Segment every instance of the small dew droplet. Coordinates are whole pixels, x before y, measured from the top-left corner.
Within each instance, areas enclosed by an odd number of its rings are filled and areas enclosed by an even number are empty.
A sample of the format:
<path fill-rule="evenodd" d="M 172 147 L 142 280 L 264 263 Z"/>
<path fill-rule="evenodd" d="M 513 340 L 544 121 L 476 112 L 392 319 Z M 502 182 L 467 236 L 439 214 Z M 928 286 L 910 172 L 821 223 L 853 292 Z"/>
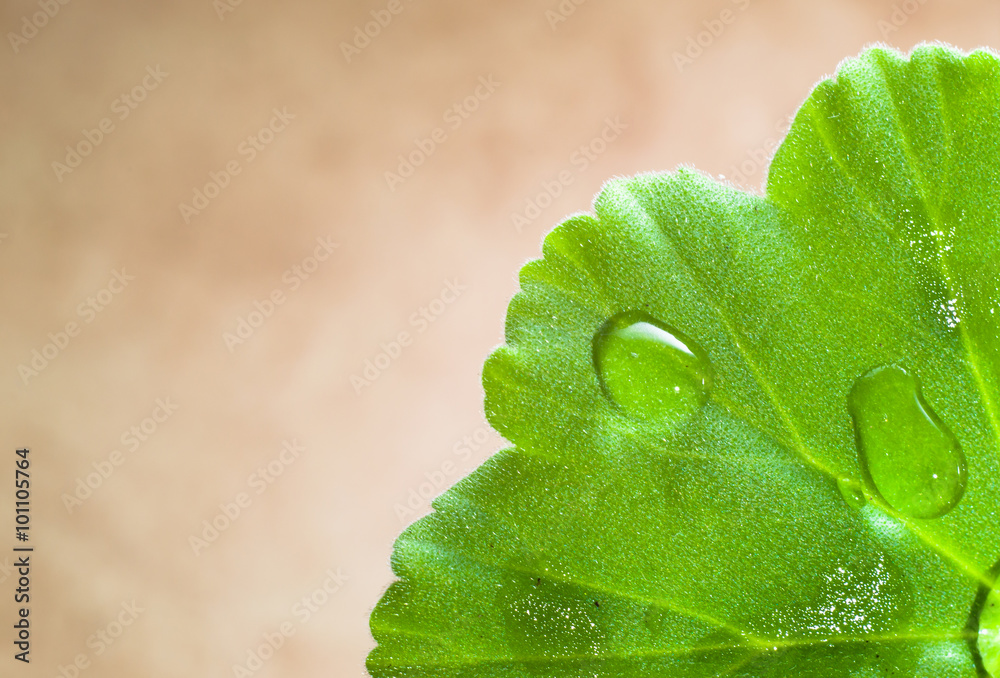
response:
<path fill-rule="evenodd" d="M 848 478 L 842 478 L 837 481 L 837 486 L 845 502 L 851 507 L 856 509 L 860 509 L 867 503 L 863 492 L 855 480 Z"/>
<path fill-rule="evenodd" d="M 924 399 L 917 377 L 899 366 L 885 366 L 874 369 L 855 381 L 848 398 L 848 408 L 853 419 L 860 463 L 869 481 L 891 507 L 912 518 L 928 519 L 942 517 L 957 504 L 963 495 L 967 480 L 966 462 L 959 441 Z"/>
<path fill-rule="evenodd" d="M 679 332 L 643 313 L 627 312 L 613 317 L 602 326 L 595 335 L 593 345 L 595 367 L 606 396 L 628 414 L 641 419 L 674 425 L 687 417 L 706 404 L 713 381 L 713 371 L 706 353 L 692 341 Z"/>

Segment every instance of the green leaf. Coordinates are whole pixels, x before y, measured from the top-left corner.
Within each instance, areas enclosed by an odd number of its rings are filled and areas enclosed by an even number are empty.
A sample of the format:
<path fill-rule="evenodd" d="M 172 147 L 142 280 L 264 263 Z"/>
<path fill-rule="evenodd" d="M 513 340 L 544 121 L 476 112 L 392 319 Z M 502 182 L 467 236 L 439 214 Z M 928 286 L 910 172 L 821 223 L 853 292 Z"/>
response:
<path fill-rule="evenodd" d="M 507 318 L 506 343 L 485 363 L 484 380 L 489 421 L 516 447 L 498 454 L 434 502 L 435 512 L 409 527 L 396 543 L 392 564 L 397 577 L 370 617 L 377 645 L 367 665 L 375 678 L 561 676 L 781 677 L 979 677 L 998 660 L 999 597 L 989 592 L 1000 553 L 1000 355 L 997 350 L 1000 264 L 1000 60 L 984 50 L 964 56 L 943 47 L 923 46 L 906 58 L 877 48 L 846 62 L 805 101 L 770 168 L 766 197 L 746 194 L 690 170 L 610 181 L 595 202 L 595 215 L 574 215 L 545 238 L 543 259 L 526 264 Z"/>

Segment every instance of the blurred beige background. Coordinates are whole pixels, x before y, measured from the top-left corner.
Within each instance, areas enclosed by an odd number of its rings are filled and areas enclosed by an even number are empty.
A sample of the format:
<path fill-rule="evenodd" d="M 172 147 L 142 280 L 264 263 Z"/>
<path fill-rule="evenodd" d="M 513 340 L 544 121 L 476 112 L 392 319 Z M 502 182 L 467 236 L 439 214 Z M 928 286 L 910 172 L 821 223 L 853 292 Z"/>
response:
<path fill-rule="evenodd" d="M 758 191 L 774 144 L 813 84 L 863 47 L 882 40 L 905 50 L 926 39 L 969 48 L 1000 45 L 1000 4 L 985 0 L 799 2 L 791 0 L 478 2 L 395 0 L 344 3 L 205 0 L 171 3 L 47 0 L 10 0 L 0 11 L 0 140 L 0 390 L 0 615 L 2 676 L 362 676 L 371 641 L 366 617 L 392 578 L 387 559 L 404 524 L 428 510 L 428 501 L 503 444 L 484 424 L 480 375 L 483 359 L 502 339 L 504 315 L 520 264 L 539 255 L 541 237 L 566 215 L 585 208 L 608 177 L 689 164 Z M 14 449 L 30 447 L 32 491 L 31 664 L 13 661 Z"/>

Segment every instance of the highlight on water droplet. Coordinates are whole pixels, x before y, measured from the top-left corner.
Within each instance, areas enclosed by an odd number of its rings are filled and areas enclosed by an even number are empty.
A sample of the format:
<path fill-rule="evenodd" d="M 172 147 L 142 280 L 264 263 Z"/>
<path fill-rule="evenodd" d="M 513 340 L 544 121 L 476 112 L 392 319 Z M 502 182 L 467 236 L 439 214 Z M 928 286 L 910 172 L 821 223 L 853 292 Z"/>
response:
<path fill-rule="evenodd" d="M 613 317 L 598 330 L 593 341 L 594 364 L 602 387 L 607 397 L 629 415 L 642 419 L 671 425 L 684 419 L 702 407 L 707 401 L 714 377 L 707 354 L 696 344 L 678 331 L 641 312 L 626 312 Z"/>
<path fill-rule="evenodd" d="M 863 491 L 855 480 L 848 478 L 842 478 L 837 480 L 837 486 L 845 502 L 853 508 L 860 509 L 867 503 Z"/>
<path fill-rule="evenodd" d="M 943 516 L 959 502 L 966 488 L 967 474 L 965 457 L 958 439 L 924 399 L 917 377 L 901 367 L 890 365 L 876 368 L 856 380 L 848 397 L 848 409 L 853 419 L 860 464 L 870 485 L 896 510 L 911 518 L 929 519 Z"/>

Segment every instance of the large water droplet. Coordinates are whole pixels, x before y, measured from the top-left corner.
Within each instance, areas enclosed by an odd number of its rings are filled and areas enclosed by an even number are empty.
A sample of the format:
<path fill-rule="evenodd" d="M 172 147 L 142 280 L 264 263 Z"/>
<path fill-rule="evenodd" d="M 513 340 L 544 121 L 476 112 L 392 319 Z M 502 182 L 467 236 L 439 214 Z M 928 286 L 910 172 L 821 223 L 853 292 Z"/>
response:
<path fill-rule="evenodd" d="M 712 367 L 704 351 L 684 335 L 643 313 L 627 312 L 613 317 L 595 334 L 593 346 L 595 367 L 606 395 L 623 410 L 634 417 L 673 425 L 705 405 L 713 380 Z"/>
<path fill-rule="evenodd" d="M 848 408 L 853 419 L 861 466 L 871 483 L 891 507 L 910 517 L 926 519 L 943 516 L 959 502 L 965 489 L 967 477 L 965 458 L 958 440 L 923 398 L 917 377 L 898 366 L 887 366 L 874 369 L 857 379 L 848 397 Z"/>

